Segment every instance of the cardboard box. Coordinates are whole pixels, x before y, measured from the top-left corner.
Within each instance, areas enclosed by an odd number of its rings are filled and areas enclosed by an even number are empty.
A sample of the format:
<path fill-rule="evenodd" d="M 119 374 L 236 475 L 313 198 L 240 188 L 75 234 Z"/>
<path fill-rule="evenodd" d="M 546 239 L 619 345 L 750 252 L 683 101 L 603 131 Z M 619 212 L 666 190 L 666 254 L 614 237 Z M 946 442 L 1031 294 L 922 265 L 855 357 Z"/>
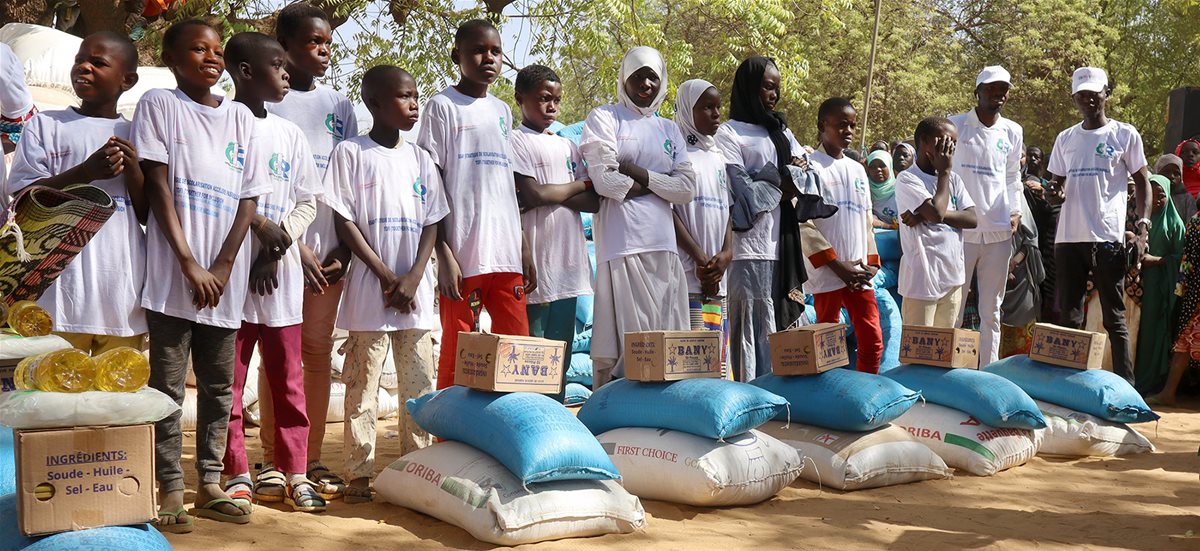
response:
<path fill-rule="evenodd" d="M 849 364 L 849 359 L 845 336 L 846 328 L 845 324 L 831 323 L 819 323 L 769 334 L 769 339 L 772 362 L 772 372 L 777 375 L 814 375 Z"/>
<path fill-rule="evenodd" d="M 905 364 L 916 364 L 947 368 L 962 368 L 979 369 L 979 345 L 980 337 L 978 332 L 962 329 L 907 325 L 903 325 L 900 346 L 900 363 Z"/>
<path fill-rule="evenodd" d="M 154 520 L 156 516 L 154 481 L 154 437 L 153 424 L 126 426 L 14 431 L 19 527 L 26 536 L 101 527 L 142 523 Z"/>
<path fill-rule="evenodd" d="M 569 356 L 566 342 L 532 337 L 470 332 L 459 333 L 455 378 L 455 384 L 488 391 L 505 392 L 530 392 L 548 394 L 557 394 L 562 391 L 563 380 Z"/>
<path fill-rule="evenodd" d="M 14 374 L 16 366 L 19 360 L 0 360 L 0 392 L 8 392 L 16 390 L 14 379 Z"/>
<path fill-rule="evenodd" d="M 660 381 L 671 381 L 694 378 L 719 378 L 721 374 L 722 345 L 720 331 L 650 331 L 652 332 L 625 332 L 624 354 L 625 377 L 631 380 L 651 382 Z"/>
<path fill-rule="evenodd" d="M 1032 343 L 1029 353 L 1031 359 L 1060 366 L 1084 370 L 1101 368 L 1107 341 L 1107 334 L 1072 329 L 1045 323 L 1035 323 L 1031 332 Z"/>

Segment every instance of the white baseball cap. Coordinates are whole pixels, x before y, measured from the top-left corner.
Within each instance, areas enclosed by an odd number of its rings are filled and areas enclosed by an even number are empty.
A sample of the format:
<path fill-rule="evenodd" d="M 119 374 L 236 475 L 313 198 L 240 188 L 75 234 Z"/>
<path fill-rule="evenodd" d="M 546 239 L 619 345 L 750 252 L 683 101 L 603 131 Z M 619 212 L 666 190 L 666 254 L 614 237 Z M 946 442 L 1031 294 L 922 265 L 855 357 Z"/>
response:
<path fill-rule="evenodd" d="M 1072 78 L 1072 95 L 1081 91 L 1102 92 L 1108 85 L 1108 79 L 1104 70 L 1096 67 L 1081 67 L 1074 71 Z"/>
<path fill-rule="evenodd" d="M 1011 84 L 1011 77 L 1009 72 L 1001 66 L 996 65 L 992 66 L 987 66 L 982 69 L 978 75 L 976 81 L 976 86 L 996 82 L 1002 82 Z"/>

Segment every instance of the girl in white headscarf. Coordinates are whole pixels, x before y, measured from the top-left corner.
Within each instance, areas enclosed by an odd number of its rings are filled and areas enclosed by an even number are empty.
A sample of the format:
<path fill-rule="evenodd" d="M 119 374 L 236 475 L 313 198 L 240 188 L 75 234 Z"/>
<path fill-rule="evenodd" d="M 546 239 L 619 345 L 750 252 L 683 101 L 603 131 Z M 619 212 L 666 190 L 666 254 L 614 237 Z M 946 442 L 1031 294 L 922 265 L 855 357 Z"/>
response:
<path fill-rule="evenodd" d="M 727 364 L 728 353 L 724 353 L 727 343 L 724 319 L 726 288 L 725 274 L 732 259 L 732 229 L 730 216 L 731 198 L 724 158 L 714 138 L 720 124 L 721 93 L 710 83 L 700 79 L 685 81 L 677 90 L 675 119 L 685 140 L 696 181 L 696 196 L 692 202 L 674 205 L 676 235 L 680 257 L 687 280 L 690 323 L 692 330 L 722 331 L 723 366 Z"/>
<path fill-rule="evenodd" d="M 695 178 L 680 128 L 671 121 L 654 115 L 666 96 L 667 74 L 662 55 L 650 47 L 635 47 L 626 54 L 620 67 L 617 93 L 620 102 L 595 108 L 586 119 L 580 145 L 595 190 L 601 197 L 600 209 L 594 219 L 597 267 L 592 347 L 594 389 L 624 374 L 622 358 L 624 333 L 632 331 L 688 330 L 687 283 L 677 251 L 671 205 L 691 202 L 695 192 Z"/>

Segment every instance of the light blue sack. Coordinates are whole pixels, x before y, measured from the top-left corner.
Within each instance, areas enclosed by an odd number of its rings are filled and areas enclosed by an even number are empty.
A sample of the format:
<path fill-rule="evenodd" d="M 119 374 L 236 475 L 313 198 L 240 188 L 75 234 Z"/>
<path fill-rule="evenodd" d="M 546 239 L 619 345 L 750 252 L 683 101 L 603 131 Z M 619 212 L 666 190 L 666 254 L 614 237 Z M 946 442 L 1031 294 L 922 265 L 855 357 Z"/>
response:
<path fill-rule="evenodd" d="M 876 287 L 874 291 L 879 314 L 883 340 L 883 352 L 879 372 L 881 373 L 899 366 L 900 344 L 903 322 L 901 315 L 901 310 L 890 293 L 883 289 Z"/>
<path fill-rule="evenodd" d="M 575 383 L 589 387 L 592 385 L 593 371 L 593 363 L 589 353 L 584 352 L 572 354 L 566 377 L 566 383 Z"/>
<path fill-rule="evenodd" d="M 129 526 L 108 527 L 66 532 L 40 537 L 26 537 L 20 531 L 17 518 L 17 505 L 16 494 L 0 496 L 0 551 L 18 550 L 31 551 L 68 551 L 91 550 L 116 551 L 170 551 L 172 547 L 162 534 L 156 529 L 148 524 Z"/>
<path fill-rule="evenodd" d="M 622 379 L 610 383 L 597 390 L 578 412 L 578 417 L 593 433 L 598 435 L 614 428 L 635 427 L 669 429 L 716 439 L 721 439 L 741 434 L 757 427 L 779 415 L 786 415 L 787 401 L 781 397 L 751 385 L 716 378 L 698 378 L 678 381 L 645 383 Z"/>
<path fill-rule="evenodd" d="M 994 374 L 973 369 L 948 369 L 922 365 L 902 365 L 883 374 L 907 387 L 921 392 L 927 401 L 964 412 L 986 425 L 999 428 L 1039 429 L 1048 426 L 1036 403 L 1021 388 L 1004 378 Z"/>
<path fill-rule="evenodd" d="M 890 379 L 877 375 L 839 368 L 816 375 L 804 376 L 785 376 L 769 375 L 757 378 L 751 383 L 787 399 L 791 406 L 791 421 L 837 430 L 856 432 L 869 431 L 884 426 L 907 411 L 920 397 L 920 393 L 909 389 Z M 781 416 L 776 420 L 786 420 Z"/>
<path fill-rule="evenodd" d="M 445 439 L 463 442 L 489 454 L 506 467 L 525 484 L 556 480 L 580 480 L 619 479 L 620 475 L 599 443 L 583 424 L 562 405 L 548 396 L 532 393 L 494 393 L 454 386 L 407 401 L 406 406 L 417 424 L 431 434 Z"/>
<path fill-rule="evenodd" d="M 13 434 L 10 428 L 4 426 L 0 426 L 0 496 L 10 494 L 15 492 L 16 481 L 15 466 L 15 454 Z"/>
<path fill-rule="evenodd" d="M 896 261 L 900 260 L 902 251 L 900 241 L 899 230 L 881 229 L 874 229 L 874 235 L 878 257 L 883 261 Z"/>
<path fill-rule="evenodd" d="M 589 387 L 576 383 L 568 383 L 566 386 L 564 405 L 571 406 L 581 405 L 589 399 L 592 393 Z"/>
<path fill-rule="evenodd" d="M 1011 381 L 1021 388 L 1032 398 L 1096 416 L 1112 422 L 1125 423 L 1136 423 L 1153 421 L 1159 419 L 1133 387 L 1123 378 L 1113 373 L 1099 369 L 1081 370 L 1050 365 L 1030 359 L 1027 355 L 1016 355 L 998 361 L 983 368 L 987 372 L 996 374 Z"/>
<path fill-rule="evenodd" d="M 590 329 L 593 323 L 594 299 L 594 295 L 583 295 L 576 298 L 576 319 L 577 323 L 582 325 L 585 329 Z"/>

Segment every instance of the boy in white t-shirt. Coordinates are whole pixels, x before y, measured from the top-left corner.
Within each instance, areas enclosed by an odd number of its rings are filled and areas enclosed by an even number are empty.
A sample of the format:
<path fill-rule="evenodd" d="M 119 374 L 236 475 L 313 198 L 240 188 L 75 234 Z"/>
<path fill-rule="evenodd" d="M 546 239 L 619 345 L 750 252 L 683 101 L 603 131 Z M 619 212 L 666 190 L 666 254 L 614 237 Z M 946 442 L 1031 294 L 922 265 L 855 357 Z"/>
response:
<path fill-rule="evenodd" d="M 529 293 L 527 309 L 531 336 L 571 342 L 574 336 L 577 297 L 592 295 L 591 271 L 582 224 L 579 212 L 596 212 L 599 208 L 599 196 L 593 191 L 578 149 L 572 141 L 545 131 L 556 119 L 563 91 L 559 78 L 550 68 L 540 65 L 528 65 L 519 72 L 515 81 L 515 98 L 522 111 L 522 124 L 513 132 L 512 139 L 514 177 L 518 192 L 518 201 L 524 211 L 521 215 L 525 237 L 533 253 L 536 270 L 540 277 L 537 289 Z"/>
<path fill-rule="evenodd" d="M 450 212 L 438 170 L 429 153 L 404 140 L 399 132 L 411 130 L 418 118 L 418 90 L 410 74 L 394 66 L 375 66 L 362 79 L 362 96 L 375 121 L 369 134 L 349 139 L 336 147 L 326 175 L 327 189 L 334 190 L 327 202 L 335 210 L 340 238 L 351 248 L 357 258 L 351 265 L 336 326 L 349 331 L 342 379 L 346 386 L 344 436 L 346 451 L 345 473 L 350 481 L 343 497 L 348 504 L 371 501 L 370 478 L 375 472 L 377 397 L 387 346 L 390 340 L 399 382 L 398 397 L 402 403 L 434 390 L 433 346 L 430 332 L 437 322 L 434 310 L 434 277 L 430 260 L 438 234 L 438 224 Z M 401 409 L 398 422 L 401 456 L 432 443 L 432 438 L 413 422 L 406 409 Z"/>
<path fill-rule="evenodd" d="M 1056 138 L 1047 169 L 1053 175 L 1047 194 L 1048 200 L 1062 204 L 1055 243 L 1058 298 L 1063 325 L 1082 329 L 1084 322 L 1084 301 L 1087 291 L 1088 272 L 1092 273 L 1101 304 L 1103 320 L 1111 345 L 1113 372 L 1134 383 L 1134 376 L 1124 309 L 1124 280 L 1128 261 L 1124 242 L 1127 212 L 1128 178 L 1133 178 L 1136 203 L 1134 254 L 1139 264 L 1145 253 L 1150 226 L 1151 190 L 1141 135 L 1132 125 L 1107 119 L 1104 107 L 1110 93 L 1106 73 L 1100 68 L 1085 67 L 1075 70 L 1072 79 L 1072 98 L 1084 121 L 1061 132 Z"/>
<path fill-rule="evenodd" d="M 72 184 L 91 184 L 111 195 L 115 212 L 38 301 L 53 318 L 55 332 L 75 347 L 94 355 L 123 345 L 142 350 L 147 326 L 140 298 L 145 274 L 145 233 L 141 226 L 147 215 L 144 181 L 135 147 L 129 142 L 130 123 L 115 110 L 119 96 L 137 83 L 137 50 L 128 37 L 102 31 L 83 39 L 71 70 L 72 87 L 81 101 L 80 107 L 42 113 L 29 120 L 19 143 L 5 195 L 15 193 L 33 184 L 61 189 Z"/>
<path fill-rule="evenodd" d="M 857 113 L 848 100 L 836 97 L 825 100 L 819 108 L 817 125 L 821 148 L 810 156 L 821 177 L 822 194 L 826 202 L 839 208 L 832 217 L 812 221 L 812 225 L 828 244 L 828 248 L 817 246 L 818 241 L 807 239 L 802 241 L 808 277 L 804 290 L 812 295 L 818 321 L 836 323 L 844 306 L 853 325 L 857 346 L 857 371 L 878 373 L 883 350 L 882 333 L 874 291 L 870 281 L 880 267 L 872 227 L 872 203 L 863 164 L 843 154 L 853 141 L 857 120 Z"/>
<path fill-rule="evenodd" d="M 308 431 L 310 424 L 306 411 L 300 352 L 304 284 L 299 252 L 293 241 L 301 236 L 315 215 L 315 195 L 320 193 L 320 177 L 305 139 L 296 125 L 266 111 L 265 103 L 280 101 L 288 91 L 288 75 L 284 69 L 285 52 L 275 39 L 257 32 L 235 34 L 227 44 L 225 58 L 235 85 L 237 102 L 249 108 L 257 118 L 247 164 L 256 165 L 271 189 L 259 197 L 248 253 L 253 260 L 250 270 L 249 287 L 241 326 L 237 334 L 232 407 L 223 472 L 228 478 L 224 491 L 247 509 L 251 502 L 251 485 L 243 425 L 242 398 L 249 364 L 257 346 L 261 350 L 262 378 L 273 391 L 274 441 L 279 444 L 273 456 L 274 466 L 287 477 L 282 494 L 258 494 L 260 501 L 283 501 L 298 512 L 324 512 L 326 503 L 306 477 Z"/>
<path fill-rule="evenodd" d="M 329 404 L 334 325 L 351 253 L 337 238 L 332 209 L 318 201 L 316 216 L 297 243 L 307 291 L 303 297 L 303 319 L 300 351 L 303 367 L 303 382 L 307 417 L 314 422 L 310 425 L 307 446 L 308 456 L 307 475 L 324 498 L 331 499 L 340 495 L 343 481 L 320 462 L 326 425 L 325 420 Z M 267 111 L 297 125 L 308 142 L 320 176 L 324 174 L 333 148 L 342 140 L 359 135 L 353 106 L 343 93 L 317 82 L 328 70 L 333 37 L 330 24 L 324 11 L 306 2 L 295 2 L 280 10 L 276 24 L 276 38 L 285 50 L 290 91 L 280 103 L 267 103 Z M 278 494 L 283 492 L 283 482 L 274 462 L 275 438 L 272 392 L 264 377 L 259 376 L 260 430 L 264 464 L 256 479 L 256 491 Z"/>
<path fill-rule="evenodd" d="M 677 90 L 675 119 L 684 137 L 696 180 L 696 196 L 690 203 L 673 205 L 676 238 L 688 285 L 691 329 L 722 332 L 722 358 L 723 372 L 728 370 L 728 331 L 725 322 L 726 272 L 732 260 L 731 194 L 725 167 L 725 158 L 714 137 L 720 126 L 721 97 L 717 88 L 707 81 L 696 79 L 684 82 Z"/>
<path fill-rule="evenodd" d="M 488 93 L 488 88 L 501 73 L 503 54 L 500 34 L 492 24 L 483 20 L 470 20 L 459 26 L 451 56 L 460 71 L 461 79 L 433 97 L 425 107 L 417 144 L 428 151 L 442 172 L 448 201 L 453 209 L 439 231 L 438 272 L 443 339 L 438 372 L 438 389 L 453 385 L 458 332 L 473 330 L 478 324 L 480 307 L 488 309 L 494 333 L 527 336 L 529 332 L 525 294 L 536 290 L 536 269 L 522 230 L 512 166 L 512 112 L 506 103 Z"/>
<path fill-rule="evenodd" d="M 198 390 L 196 452 L 200 483 L 194 508 L 183 512 L 184 481 L 180 463 L 182 450 L 181 413 L 177 412 L 156 423 L 156 475 L 160 491 L 158 527 L 166 531 L 191 531 L 191 515 L 240 524 L 250 521 L 248 513 L 229 498 L 220 485 L 232 397 L 236 332 L 242 322 L 250 260 L 242 248 L 256 209 L 256 197 L 269 190 L 268 179 L 255 174 L 256 166 L 244 163 L 254 126 L 254 115 L 244 106 L 210 92 L 224 69 L 220 33 L 201 20 L 188 20 L 172 25 L 163 35 L 163 62 L 177 78 L 177 90 L 150 90 L 139 101 L 132 125 L 132 141 L 141 156 L 150 211 L 147 227 L 147 276 L 141 299 L 149 327 L 151 375 L 149 385 L 182 404 L 190 356 Z"/>
<path fill-rule="evenodd" d="M 959 175 L 952 171 L 954 150 L 957 136 L 954 125 L 946 118 L 930 117 L 920 122 L 915 130 L 916 156 L 915 163 L 896 178 L 896 201 L 902 223 L 900 229 L 901 245 L 905 253 L 902 257 L 897 289 L 903 297 L 902 317 L 905 324 L 950 328 L 956 325 L 965 277 L 964 248 L 961 230 L 976 227 L 974 204 Z"/>

